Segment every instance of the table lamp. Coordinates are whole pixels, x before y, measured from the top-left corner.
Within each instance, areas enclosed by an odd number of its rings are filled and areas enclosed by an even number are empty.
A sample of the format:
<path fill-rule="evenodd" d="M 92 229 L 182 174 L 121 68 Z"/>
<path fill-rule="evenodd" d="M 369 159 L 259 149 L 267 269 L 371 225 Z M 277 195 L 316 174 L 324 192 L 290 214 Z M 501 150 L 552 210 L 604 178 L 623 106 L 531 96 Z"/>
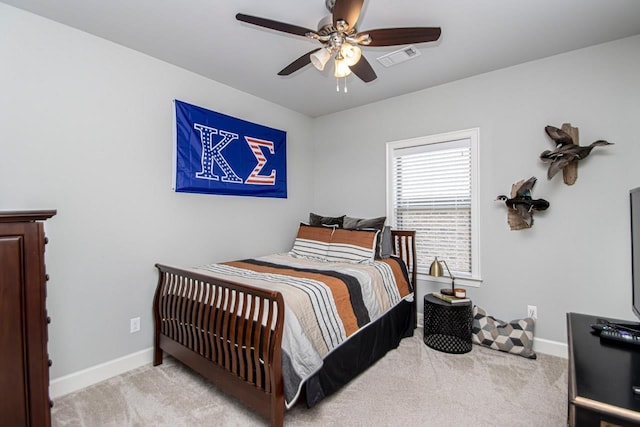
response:
<path fill-rule="evenodd" d="M 441 263 L 436 256 L 435 259 L 432 263 L 429 270 L 429 275 L 435 277 L 439 277 L 443 276 L 443 269 Z M 451 289 L 447 289 L 445 288 L 439 291 L 444 295 L 448 295 L 453 296 L 455 295 L 455 278 L 452 274 L 449 268 L 447 263 L 443 259 L 442 263 L 443 262 L 452 281 Z"/>

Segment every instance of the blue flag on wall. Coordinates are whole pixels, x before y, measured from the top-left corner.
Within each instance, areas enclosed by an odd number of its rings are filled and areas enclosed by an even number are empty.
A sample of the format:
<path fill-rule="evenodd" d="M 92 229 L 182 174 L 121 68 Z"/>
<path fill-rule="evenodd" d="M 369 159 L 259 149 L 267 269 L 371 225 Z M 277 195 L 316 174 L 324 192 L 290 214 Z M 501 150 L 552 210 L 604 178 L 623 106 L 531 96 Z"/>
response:
<path fill-rule="evenodd" d="M 175 157 L 174 188 L 176 192 L 287 198 L 286 160 L 286 132 L 256 124 L 175 100 L 176 150 Z"/>

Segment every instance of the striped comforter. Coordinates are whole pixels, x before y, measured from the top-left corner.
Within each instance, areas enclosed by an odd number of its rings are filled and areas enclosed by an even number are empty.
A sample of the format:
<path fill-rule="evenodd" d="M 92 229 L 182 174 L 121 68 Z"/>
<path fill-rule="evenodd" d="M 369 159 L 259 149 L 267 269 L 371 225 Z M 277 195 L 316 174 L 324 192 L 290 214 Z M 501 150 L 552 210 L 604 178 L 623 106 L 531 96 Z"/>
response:
<path fill-rule="evenodd" d="M 320 369 L 326 356 L 360 329 L 382 316 L 402 300 L 413 295 L 402 262 L 395 258 L 378 260 L 371 264 L 334 263 L 293 257 L 287 254 L 278 254 L 257 258 L 199 267 L 206 274 L 223 279 L 277 291 L 282 294 L 285 302 L 285 320 L 282 345 L 283 349 L 283 370 L 286 407 L 290 408 L 299 396 L 303 382 Z"/>

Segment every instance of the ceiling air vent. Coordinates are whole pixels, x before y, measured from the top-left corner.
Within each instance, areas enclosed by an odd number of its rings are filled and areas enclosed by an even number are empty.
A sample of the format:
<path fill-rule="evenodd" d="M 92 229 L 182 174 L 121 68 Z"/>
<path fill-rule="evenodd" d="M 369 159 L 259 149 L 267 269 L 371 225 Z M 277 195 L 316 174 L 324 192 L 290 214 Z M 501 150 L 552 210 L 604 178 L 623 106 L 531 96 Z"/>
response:
<path fill-rule="evenodd" d="M 420 51 L 415 48 L 415 47 L 411 45 L 401 49 L 384 55 L 377 58 L 378 62 L 379 62 L 386 67 L 390 67 L 406 61 L 421 55 Z"/>

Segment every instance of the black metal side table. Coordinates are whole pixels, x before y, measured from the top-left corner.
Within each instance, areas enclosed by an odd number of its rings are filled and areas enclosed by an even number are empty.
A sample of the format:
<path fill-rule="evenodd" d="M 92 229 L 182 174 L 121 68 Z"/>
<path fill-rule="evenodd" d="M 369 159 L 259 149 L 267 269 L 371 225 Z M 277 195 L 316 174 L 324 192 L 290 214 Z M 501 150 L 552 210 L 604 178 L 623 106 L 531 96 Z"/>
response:
<path fill-rule="evenodd" d="M 424 341 L 426 345 L 434 349 L 445 352 L 459 354 L 470 352 L 472 348 L 472 335 L 473 313 L 471 302 L 452 304 L 442 300 L 430 294 L 424 295 Z"/>

